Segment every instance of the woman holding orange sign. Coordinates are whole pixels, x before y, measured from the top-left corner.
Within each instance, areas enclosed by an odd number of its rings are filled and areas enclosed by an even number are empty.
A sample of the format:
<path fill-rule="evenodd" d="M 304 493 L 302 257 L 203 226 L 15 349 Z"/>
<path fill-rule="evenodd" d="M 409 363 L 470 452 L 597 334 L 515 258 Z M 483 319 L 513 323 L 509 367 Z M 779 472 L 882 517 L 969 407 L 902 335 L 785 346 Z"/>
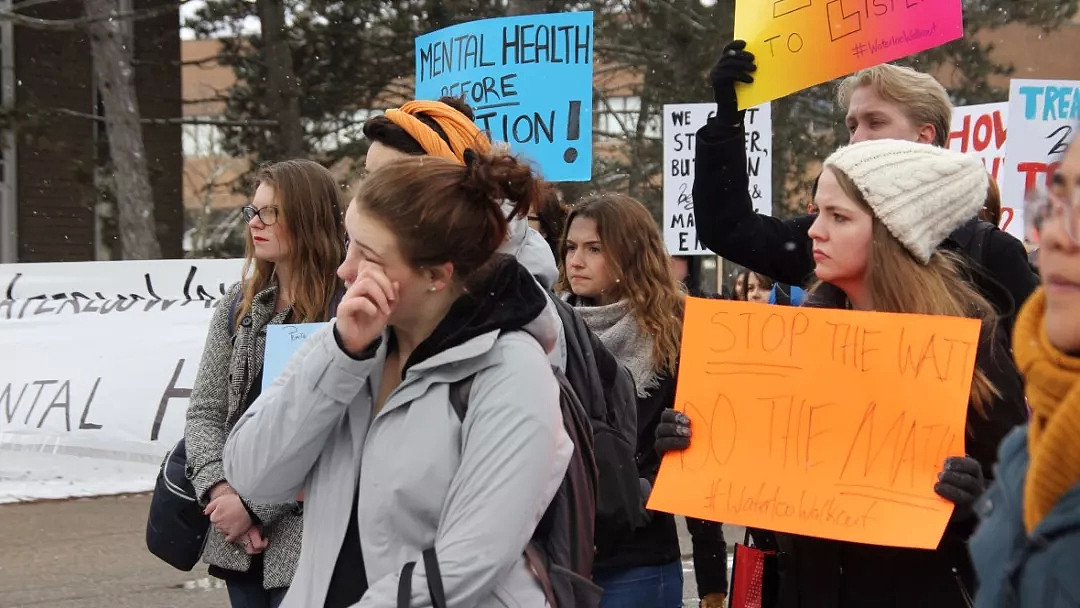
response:
<path fill-rule="evenodd" d="M 779 564 L 778 606 L 795 608 L 923 606 L 962 607 L 970 605 L 974 589 L 974 574 L 965 546 L 974 524 L 972 505 L 985 489 L 985 480 L 991 475 L 997 446 L 1006 433 L 1025 419 L 1021 381 L 1008 360 L 1006 344 L 990 303 L 964 279 L 968 268 L 962 258 L 937 248 L 947 235 L 983 207 L 988 178 L 979 161 L 940 148 L 895 140 L 867 141 L 842 148 L 828 158 L 814 200 L 820 212 L 810 229 L 817 280 L 806 305 L 871 311 L 953 316 L 980 319 L 983 323 L 967 417 L 966 457 L 946 459 L 934 492 L 957 505 L 941 542 L 935 551 L 867 545 L 778 533 Z M 689 427 L 686 415 L 669 410 L 658 430 L 658 450 L 682 449 L 689 445 Z"/>

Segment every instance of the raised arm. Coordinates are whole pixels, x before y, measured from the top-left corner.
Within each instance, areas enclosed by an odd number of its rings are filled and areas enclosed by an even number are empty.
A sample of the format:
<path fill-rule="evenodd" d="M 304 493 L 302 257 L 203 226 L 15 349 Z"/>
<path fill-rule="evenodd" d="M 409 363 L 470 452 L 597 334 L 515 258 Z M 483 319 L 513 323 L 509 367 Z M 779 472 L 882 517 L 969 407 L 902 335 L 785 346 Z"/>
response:
<path fill-rule="evenodd" d="M 807 232 L 814 218 L 806 215 L 789 221 L 755 213 L 748 190 L 747 161 L 745 149 L 745 112 L 738 110 L 734 82 L 754 82 L 751 73 L 755 71 L 754 56 L 745 50 L 745 42 L 736 40 L 725 47 L 710 74 L 710 79 L 717 105 L 717 112 L 697 134 L 693 201 L 698 237 L 705 246 L 722 257 L 784 283 L 803 285 L 814 269 Z"/>

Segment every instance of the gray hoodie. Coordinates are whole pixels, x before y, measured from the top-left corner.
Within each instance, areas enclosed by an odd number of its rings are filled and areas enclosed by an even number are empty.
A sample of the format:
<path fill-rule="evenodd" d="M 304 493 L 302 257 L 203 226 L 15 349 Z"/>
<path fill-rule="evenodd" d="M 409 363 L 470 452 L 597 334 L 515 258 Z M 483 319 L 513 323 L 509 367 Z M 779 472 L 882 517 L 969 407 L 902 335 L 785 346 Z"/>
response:
<path fill-rule="evenodd" d="M 557 262 L 544 238 L 529 226 L 527 218 L 517 217 L 509 219 L 509 231 L 507 241 L 498 249 L 497 253 L 511 255 L 531 273 L 541 287 L 550 294 L 558 278 L 559 271 Z M 565 332 L 563 326 L 559 322 L 553 348 L 549 352 L 549 359 L 552 365 L 561 371 L 566 372 L 567 348 Z M 553 302 L 548 303 L 548 313 L 557 319 L 558 313 Z"/>
<path fill-rule="evenodd" d="M 400 571 L 405 562 L 416 561 L 411 607 L 430 606 L 421 553 L 435 546 L 449 606 L 542 608 L 546 602 L 521 554 L 564 476 L 574 446 L 564 431 L 558 405 L 558 387 L 544 352 L 552 347 L 560 324 L 545 311 L 518 331 L 487 331 L 408 367 L 403 379 L 374 418 L 370 415 L 385 361 L 387 340 L 366 360 L 354 360 L 340 350 L 330 325 L 313 335 L 292 358 L 286 369 L 237 423 L 224 449 L 225 476 L 244 497 L 281 503 L 305 492 L 303 542 L 298 568 L 282 608 L 322 607 L 359 485 L 358 524 L 369 587 L 358 607 L 395 607 Z M 450 384 L 474 376 L 466 418 L 460 423 L 449 402 Z"/>

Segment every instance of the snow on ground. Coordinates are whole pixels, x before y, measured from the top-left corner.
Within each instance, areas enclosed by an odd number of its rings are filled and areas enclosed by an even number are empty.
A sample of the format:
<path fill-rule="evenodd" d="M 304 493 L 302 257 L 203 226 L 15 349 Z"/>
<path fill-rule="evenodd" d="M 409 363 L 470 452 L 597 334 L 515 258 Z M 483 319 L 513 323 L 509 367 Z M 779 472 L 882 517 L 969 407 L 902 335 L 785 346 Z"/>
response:
<path fill-rule="evenodd" d="M 151 491 L 160 465 L 141 462 L 115 460 L 60 454 L 0 449 L 0 504 L 14 502 L 94 496 Z"/>

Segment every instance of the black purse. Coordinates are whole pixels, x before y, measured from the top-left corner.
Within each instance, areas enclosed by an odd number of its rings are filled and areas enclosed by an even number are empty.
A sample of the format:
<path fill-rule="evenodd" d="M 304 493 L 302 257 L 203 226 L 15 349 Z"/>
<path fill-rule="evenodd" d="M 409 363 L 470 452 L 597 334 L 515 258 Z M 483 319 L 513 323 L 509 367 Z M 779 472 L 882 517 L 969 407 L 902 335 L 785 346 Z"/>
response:
<path fill-rule="evenodd" d="M 149 512 L 146 531 L 146 543 L 150 552 L 172 566 L 183 571 L 189 571 L 199 562 L 208 534 L 211 520 L 203 512 L 194 488 L 185 471 L 187 463 L 185 440 L 181 439 L 165 457 L 157 478 Z"/>

